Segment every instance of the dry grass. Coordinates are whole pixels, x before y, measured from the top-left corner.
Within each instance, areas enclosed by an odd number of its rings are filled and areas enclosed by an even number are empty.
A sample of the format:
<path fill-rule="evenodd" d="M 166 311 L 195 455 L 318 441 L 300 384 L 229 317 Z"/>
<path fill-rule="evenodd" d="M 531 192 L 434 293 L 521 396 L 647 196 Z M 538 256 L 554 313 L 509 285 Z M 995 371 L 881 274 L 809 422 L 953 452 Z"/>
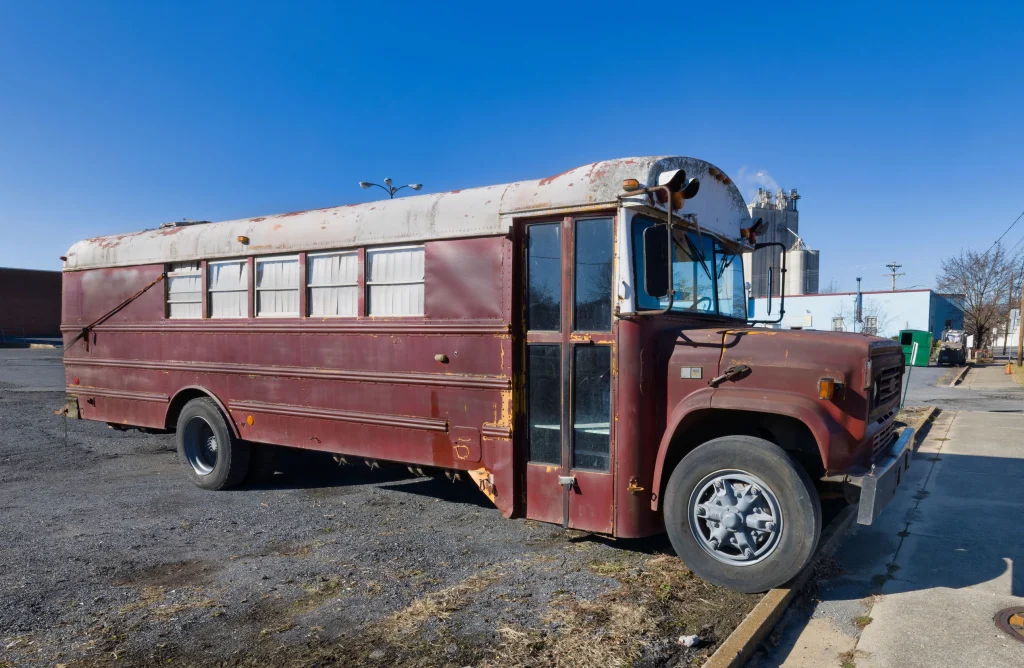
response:
<path fill-rule="evenodd" d="M 1018 367 L 1015 363 L 1011 363 L 1012 378 L 1019 386 L 1024 386 L 1024 366 Z"/>
<path fill-rule="evenodd" d="M 598 574 L 617 579 L 621 586 L 592 600 L 580 600 L 569 594 L 554 597 L 541 621 L 546 628 L 500 628 L 501 642 L 481 665 L 491 668 L 548 665 L 576 668 L 595 666 L 629 666 L 641 661 L 661 663 L 677 652 L 689 651 L 698 662 L 710 655 L 715 647 L 756 602 L 756 596 L 748 597 L 714 587 L 698 579 L 676 557 L 658 556 L 634 564 L 626 560 L 592 561 L 587 568 Z M 699 634 L 706 643 L 698 650 L 683 650 L 673 644 L 680 633 Z M 645 656 L 655 645 L 661 645 L 661 658 Z"/>
<path fill-rule="evenodd" d="M 381 620 L 378 624 L 386 628 L 402 634 L 409 634 L 416 631 L 424 623 L 432 618 L 444 619 L 472 602 L 473 597 L 506 577 L 492 569 L 470 577 L 463 581 L 452 586 L 426 595 L 416 599 L 405 608 L 396 612 Z"/>

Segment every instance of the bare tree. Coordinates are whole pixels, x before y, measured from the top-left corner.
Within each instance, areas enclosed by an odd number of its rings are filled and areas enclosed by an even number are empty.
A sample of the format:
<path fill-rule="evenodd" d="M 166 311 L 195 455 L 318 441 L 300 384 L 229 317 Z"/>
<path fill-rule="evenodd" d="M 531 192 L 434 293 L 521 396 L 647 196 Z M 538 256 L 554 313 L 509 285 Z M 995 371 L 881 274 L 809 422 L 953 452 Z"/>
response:
<path fill-rule="evenodd" d="M 885 337 L 892 319 L 885 309 L 882 303 L 864 295 L 861 309 L 862 323 L 855 322 L 854 298 L 840 302 L 832 317 L 836 319 L 842 319 L 843 331 L 856 331 Z"/>
<path fill-rule="evenodd" d="M 964 322 L 966 333 L 974 335 L 976 348 L 980 349 L 991 343 L 994 330 L 1008 317 L 1010 308 L 1008 291 L 1011 274 L 1016 264 L 1001 244 L 997 244 L 988 252 L 983 254 L 970 250 L 961 250 L 958 255 L 944 259 L 936 283 L 939 291 L 960 296 L 964 312 Z"/>
<path fill-rule="evenodd" d="M 819 294 L 836 294 L 840 292 L 838 280 L 832 278 L 826 287 L 820 290 Z"/>

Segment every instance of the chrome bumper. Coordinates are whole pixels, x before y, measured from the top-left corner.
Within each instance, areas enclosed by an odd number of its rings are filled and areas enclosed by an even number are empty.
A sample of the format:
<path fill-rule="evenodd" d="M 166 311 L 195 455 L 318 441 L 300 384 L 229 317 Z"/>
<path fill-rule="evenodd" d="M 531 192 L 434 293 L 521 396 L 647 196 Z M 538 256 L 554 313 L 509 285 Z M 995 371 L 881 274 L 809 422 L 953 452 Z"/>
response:
<path fill-rule="evenodd" d="M 848 482 L 861 488 L 857 519 L 858 524 L 871 525 L 893 498 L 902 481 L 903 475 L 909 467 L 912 451 L 913 429 L 905 428 L 895 442 L 875 460 L 870 471 L 863 476 L 849 476 Z"/>

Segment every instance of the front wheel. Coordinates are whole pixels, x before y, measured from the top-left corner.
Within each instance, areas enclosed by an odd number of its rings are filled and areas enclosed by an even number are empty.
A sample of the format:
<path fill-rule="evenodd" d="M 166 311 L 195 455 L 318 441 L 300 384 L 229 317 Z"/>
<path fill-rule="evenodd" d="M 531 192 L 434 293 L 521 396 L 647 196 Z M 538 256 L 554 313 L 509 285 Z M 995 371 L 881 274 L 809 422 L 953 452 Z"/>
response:
<path fill-rule="evenodd" d="M 819 538 L 822 524 L 820 503 L 811 478 L 779 446 L 757 437 L 730 436 L 712 440 L 694 449 L 678 464 L 669 479 L 664 498 L 665 523 L 670 540 L 678 555 L 693 572 L 707 581 L 745 593 L 761 592 L 783 584 L 798 574 L 811 560 Z"/>

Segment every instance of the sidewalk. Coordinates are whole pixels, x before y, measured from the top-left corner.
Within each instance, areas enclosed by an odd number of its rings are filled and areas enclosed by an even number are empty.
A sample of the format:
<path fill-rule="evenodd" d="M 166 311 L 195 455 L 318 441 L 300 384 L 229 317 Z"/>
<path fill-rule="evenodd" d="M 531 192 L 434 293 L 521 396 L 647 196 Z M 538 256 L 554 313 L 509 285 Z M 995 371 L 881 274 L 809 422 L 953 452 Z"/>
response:
<path fill-rule="evenodd" d="M 1000 608 L 1024 605 L 1024 524 L 1021 520 L 1021 481 L 1024 477 L 1024 415 L 1015 414 L 949 411 L 937 418 L 913 459 L 901 492 L 874 525 L 854 530 L 836 555 L 836 573 L 819 582 L 818 601 L 810 608 L 797 606 L 786 615 L 774 640 L 776 645 L 755 657 L 752 666 L 836 666 L 865 668 L 959 666 L 1024 666 L 1024 645 L 998 630 L 991 619 Z M 979 368 L 978 381 L 997 384 L 996 375 Z"/>
<path fill-rule="evenodd" d="M 1022 388 L 1014 381 L 1012 375 L 1005 374 L 1005 364 L 993 364 L 995 365 L 977 366 L 971 369 L 961 385 L 961 389 L 977 390 L 1012 391 L 1017 391 Z"/>

